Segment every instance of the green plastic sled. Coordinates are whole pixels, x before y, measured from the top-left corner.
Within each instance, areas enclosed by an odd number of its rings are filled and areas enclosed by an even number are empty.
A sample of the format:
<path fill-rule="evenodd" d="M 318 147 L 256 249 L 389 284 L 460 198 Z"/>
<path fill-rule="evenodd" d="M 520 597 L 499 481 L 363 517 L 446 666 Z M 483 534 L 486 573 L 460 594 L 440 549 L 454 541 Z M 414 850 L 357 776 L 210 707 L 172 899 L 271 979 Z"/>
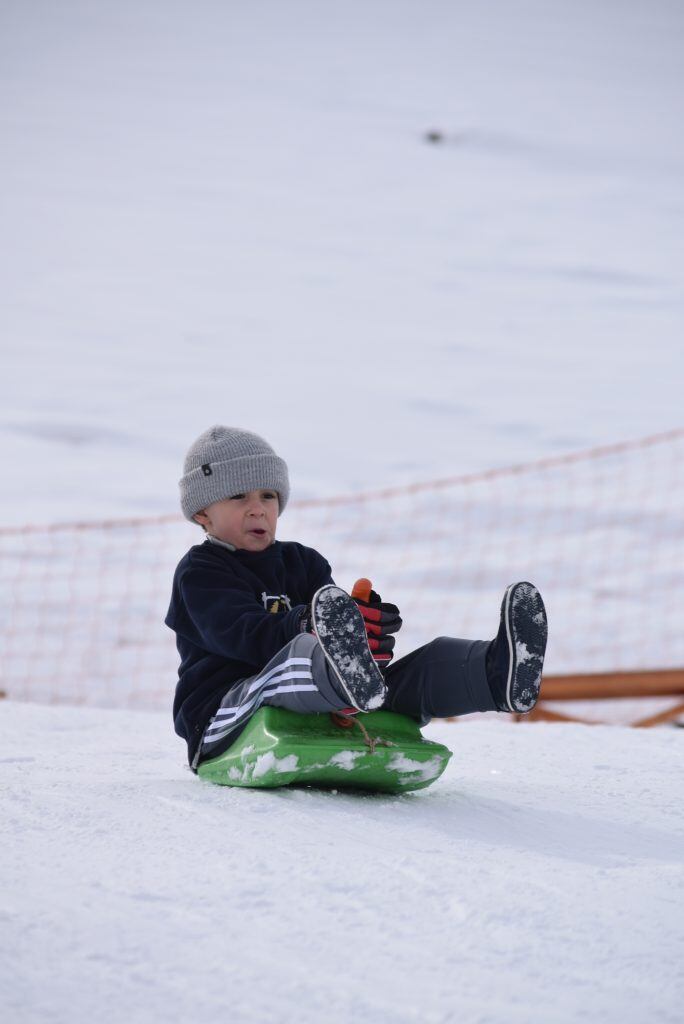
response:
<path fill-rule="evenodd" d="M 417 723 L 408 717 L 388 711 L 377 711 L 359 715 L 352 726 L 343 729 L 329 714 L 305 715 L 273 707 L 264 707 L 256 712 L 234 744 L 224 754 L 200 764 L 197 771 L 200 777 L 221 785 L 270 788 L 291 785 L 310 785 L 322 787 L 359 789 L 391 793 L 400 793 L 427 787 L 444 772 L 452 753 L 446 746 L 424 739 Z"/>

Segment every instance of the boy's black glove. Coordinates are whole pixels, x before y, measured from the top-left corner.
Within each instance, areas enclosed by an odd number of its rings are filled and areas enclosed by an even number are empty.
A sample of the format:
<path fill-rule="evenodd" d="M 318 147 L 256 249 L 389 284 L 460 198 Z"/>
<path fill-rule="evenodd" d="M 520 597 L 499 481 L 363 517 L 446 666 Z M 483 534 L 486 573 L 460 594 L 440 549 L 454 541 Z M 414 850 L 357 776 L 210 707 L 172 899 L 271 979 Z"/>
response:
<path fill-rule="evenodd" d="M 354 599 L 364 619 L 370 649 L 374 659 L 380 668 L 387 667 L 394 655 L 395 637 L 391 635 L 398 632 L 402 625 L 402 621 L 397 605 L 382 602 L 380 597 L 376 592 L 371 590 L 369 602 L 356 597 Z"/>
<path fill-rule="evenodd" d="M 387 667 L 394 655 L 395 638 L 392 634 L 397 633 L 403 624 L 397 605 L 383 602 L 375 591 L 371 591 L 369 602 L 353 597 L 364 620 L 370 650 L 379 668 Z M 309 603 L 303 610 L 300 621 L 300 632 L 313 633 L 311 607 Z"/>

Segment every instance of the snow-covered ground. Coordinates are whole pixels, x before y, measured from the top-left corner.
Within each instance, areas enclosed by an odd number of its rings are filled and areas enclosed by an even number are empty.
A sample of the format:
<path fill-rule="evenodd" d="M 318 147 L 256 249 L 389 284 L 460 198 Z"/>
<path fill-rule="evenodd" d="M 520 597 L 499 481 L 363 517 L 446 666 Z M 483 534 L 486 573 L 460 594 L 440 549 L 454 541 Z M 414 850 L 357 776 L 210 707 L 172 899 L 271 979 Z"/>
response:
<path fill-rule="evenodd" d="M 672 0 L 494 0 L 486 4 L 429 0 L 190 2 L 186 0 L 5 0 L 0 5 L 0 357 L 0 527 L 177 513 L 177 480 L 188 443 L 214 421 L 263 432 L 290 464 L 294 501 L 404 484 L 532 460 L 680 426 L 684 312 L 683 5 Z M 428 728 L 456 750 L 447 774 L 432 790 L 402 798 L 220 790 L 191 776 L 167 713 L 0 704 L 1 1016 L 15 1024 L 159 1024 L 192 1016 L 243 1022 L 489 1024 L 536 1021 L 669 1022 L 681 1017 L 681 732 L 545 726 L 505 728 L 496 720 Z M 654 663 L 680 664 L 681 490 L 661 486 L 672 464 L 607 485 L 602 471 L 539 492 L 477 491 L 432 505 L 429 494 L 387 517 L 325 518 L 300 511 L 289 520 L 328 553 L 344 586 L 358 570 L 386 578 L 392 598 L 421 600 L 404 636 L 423 642 L 445 608 L 454 622 L 473 604 L 472 630 L 491 630 L 500 588 L 517 572 L 548 582 L 532 558 L 550 551 L 551 658 L 566 668 L 578 652 L 562 635 L 572 605 L 593 628 L 590 664 L 634 664 L 634 649 L 596 611 L 615 607 L 623 630 L 658 638 Z M 123 677 L 140 703 L 143 670 L 158 683 L 163 615 L 174 557 L 150 525 L 131 540 L 78 531 L 7 538 L 3 552 L 18 599 L 0 603 L 19 655 L 42 667 L 32 682 L 81 688 L 84 701 Z M 98 640 L 81 606 L 106 612 L 98 662 L 62 651 L 60 622 Z M 474 531 L 459 537 L 460 558 L 440 560 L 442 536 L 452 536 L 461 504 Z M 126 589 L 143 550 L 152 594 L 140 601 Z M 588 563 L 584 513 L 600 563 Z M 543 517 L 564 543 L 528 527 Z M 442 595 L 415 586 L 428 575 Z"/>
<path fill-rule="evenodd" d="M 372 1024 L 516 1024 L 593 1021 L 637 1024 L 681 1021 L 682 988 L 682 746 L 679 732 L 537 725 L 508 728 L 496 722 L 433 725 L 426 731 L 455 751 L 447 773 L 431 789 L 397 798 L 301 790 L 261 791 L 227 789 L 200 781 L 182 766 L 181 742 L 171 735 L 169 714 L 0 704 L 2 878 L 0 944 L 0 1008 L 3 1020 L 19 1024 L 92 1022 L 150 1024 L 192 1019 L 232 1020 L 239 1024 L 342 1024 L 352 1020 Z"/>
<path fill-rule="evenodd" d="M 449 0 L 348 0 L 344 3 L 126 0 L 5 0 L 0 6 L 0 194 L 3 245 L 0 249 L 0 443 L 4 455 L 0 523 L 15 524 L 176 511 L 181 462 L 190 441 L 214 421 L 250 427 L 270 439 L 291 465 L 295 499 L 488 468 L 668 429 L 681 423 L 684 245 L 683 6 L 674 0 L 494 0 L 486 4 Z M 441 145 L 424 141 L 430 128 L 445 133 Z"/>

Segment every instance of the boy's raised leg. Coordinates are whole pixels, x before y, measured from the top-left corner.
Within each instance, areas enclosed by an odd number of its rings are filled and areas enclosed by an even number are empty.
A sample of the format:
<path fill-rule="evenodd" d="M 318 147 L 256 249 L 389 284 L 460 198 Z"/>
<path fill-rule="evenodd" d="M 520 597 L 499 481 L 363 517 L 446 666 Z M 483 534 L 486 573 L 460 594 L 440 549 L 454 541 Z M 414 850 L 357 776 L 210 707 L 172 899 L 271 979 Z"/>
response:
<path fill-rule="evenodd" d="M 330 584 L 318 589 L 311 602 L 311 626 L 332 671 L 353 707 L 364 712 L 381 707 L 387 692 L 383 677 L 369 649 L 364 621 L 354 600 L 339 587 Z"/>
<path fill-rule="evenodd" d="M 539 694 L 547 634 L 546 612 L 539 591 L 530 582 L 518 582 L 507 587 L 502 602 L 499 630 L 493 641 L 461 639 L 441 636 L 394 662 L 384 671 L 388 689 L 387 708 L 414 717 L 424 725 L 432 719 L 491 711 L 526 713 L 533 709 Z"/>

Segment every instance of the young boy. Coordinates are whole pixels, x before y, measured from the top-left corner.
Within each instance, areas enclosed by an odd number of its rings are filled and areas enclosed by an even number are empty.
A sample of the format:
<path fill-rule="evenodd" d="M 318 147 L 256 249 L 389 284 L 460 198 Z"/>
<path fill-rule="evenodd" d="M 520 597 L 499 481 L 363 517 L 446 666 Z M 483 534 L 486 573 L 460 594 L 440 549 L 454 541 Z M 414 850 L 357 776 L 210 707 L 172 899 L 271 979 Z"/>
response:
<path fill-rule="evenodd" d="M 391 664 L 394 635 L 403 624 L 397 609 L 372 592 L 368 602 L 353 599 L 333 583 L 330 565 L 320 553 L 299 543 L 275 541 L 277 522 L 290 497 L 287 465 L 260 436 L 238 429 L 215 425 L 201 435 L 188 450 L 180 483 L 182 513 L 207 531 L 204 543 L 192 547 L 177 565 L 166 623 L 175 632 L 181 661 L 173 711 L 176 732 L 186 740 L 191 768 L 226 751 L 261 704 L 277 705 L 300 713 L 331 712 L 350 714 L 382 707 L 414 717 L 423 725 L 433 718 L 483 711 L 528 712 L 537 701 L 547 634 L 546 614 L 540 594 L 530 582 L 510 585 L 504 593 L 499 631 L 492 642 L 440 637 Z"/>

